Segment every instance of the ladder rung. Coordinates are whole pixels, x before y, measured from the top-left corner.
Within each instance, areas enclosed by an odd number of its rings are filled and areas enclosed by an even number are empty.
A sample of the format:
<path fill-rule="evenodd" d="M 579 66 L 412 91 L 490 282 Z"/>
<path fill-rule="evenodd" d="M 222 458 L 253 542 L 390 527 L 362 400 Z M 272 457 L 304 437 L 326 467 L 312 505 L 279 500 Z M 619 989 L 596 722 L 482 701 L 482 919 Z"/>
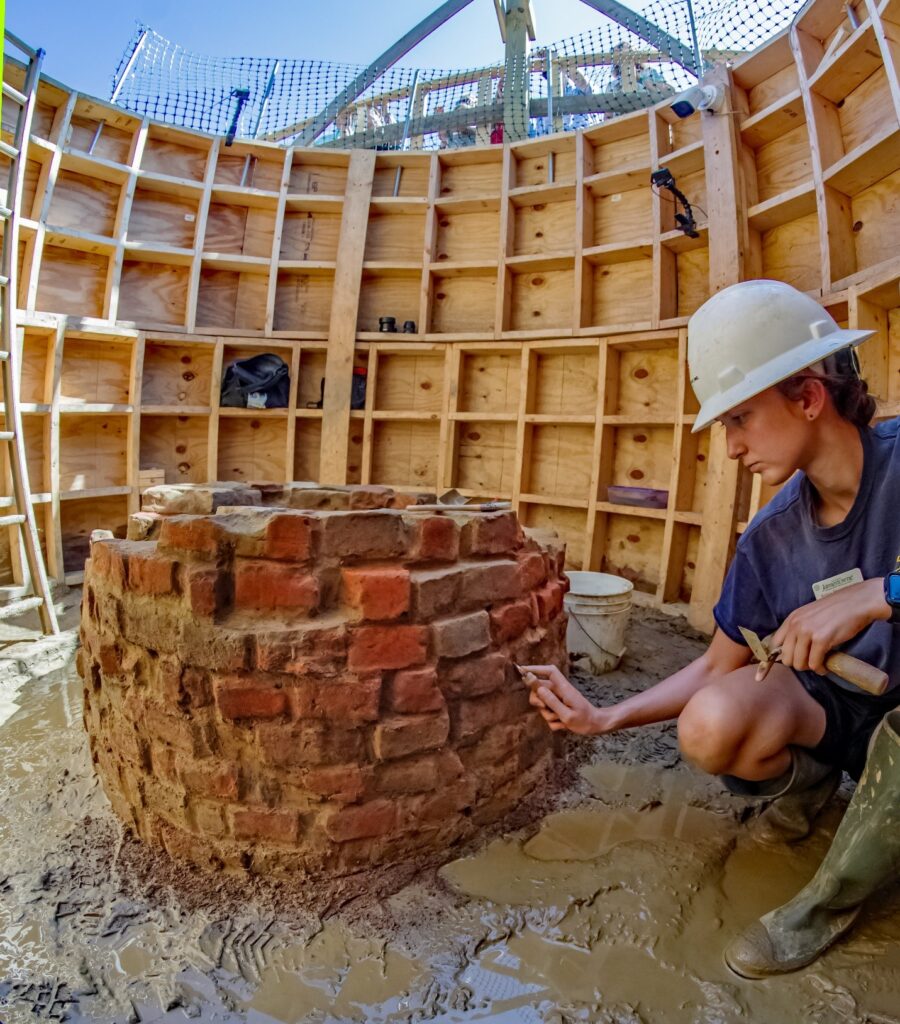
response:
<path fill-rule="evenodd" d="M 25 107 L 27 103 L 27 97 L 12 86 L 6 82 L 2 82 L 2 92 L 4 96 L 12 100 L 22 107 Z"/>
<path fill-rule="evenodd" d="M 0 140 L 0 154 L 7 156 L 9 159 L 14 160 L 18 159 L 19 155 L 19 149 Z"/>
<path fill-rule="evenodd" d="M 15 432 L 11 431 L 0 431 L 0 442 L 7 442 L 11 441 L 15 439 Z"/>
<path fill-rule="evenodd" d="M 19 513 L 2 516 L 0 516 L 0 527 L 5 527 L 23 524 L 27 518 L 22 514 L 17 514 Z"/>
<path fill-rule="evenodd" d="M 17 36 L 7 29 L 4 33 L 6 40 L 30 58 L 36 57 L 39 51 L 36 50 L 23 41 Z"/>
<path fill-rule="evenodd" d="M 0 606 L 0 620 L 6 619 L 40 607 L 44 603 L 42 598 L 38 596 L 33 596 L 5 604 Z"/>

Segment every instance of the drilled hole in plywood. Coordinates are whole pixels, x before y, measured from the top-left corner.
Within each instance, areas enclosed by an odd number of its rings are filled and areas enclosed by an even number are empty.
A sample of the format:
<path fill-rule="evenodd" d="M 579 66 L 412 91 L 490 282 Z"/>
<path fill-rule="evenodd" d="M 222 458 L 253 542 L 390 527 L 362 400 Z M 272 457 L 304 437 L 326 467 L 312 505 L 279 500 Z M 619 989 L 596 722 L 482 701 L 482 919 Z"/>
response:
<path fill-rule="evenodd" d="M 861 231 L 863 227 L 863 221 L 855 221 L 852 226 L 852 231 L 857 232 Z"/>
<path fill-rule="evenodd" d="M 542 286 L 545 282 L 543 277 L 535 277 L 531 279 L 531 284 L 536 287 Z"/>
<path fill-rule="evenodd" d="M 685 563 L 686 567 L 690 569 L 694 569 L 696 564 L 692 561 L 688 561 Z"/>
<path fill-rule="evenodd" d="M 633 440 L 638 443 L 646 443 L 647 439 L 647 435 L 642 433 L 638 433 L 633 435 Z"/>
<path fill-rule="evenodd" d="M 195 379 L 195 375 L 192 371 L 187 371 L 181 375 L 184 381 L 189 382 Z"/>
<path fill-rule="evenodd" d="M 467 439 L 473 441 L 477 441 L 481 439 L 481 434 L 475 431 L 471 431 L 466 434 Z"/>
<path fill-rule="evenodd" d="M 644 379 L 649 376 L 649 371 L 644 367 L 639 367 L 634 370 L 633 375 L 636 379 Z"/>
<path fill-rule="evenodd" d="M 439 261 L 443 261 L 448 259 L 448 257 L 447 253 L 439 253 L 437 257 L 438 262 Z"/>
<path fill-rule="evenodd" d="M 177 454 L 185 454 L 187 450 L 187 446 L 183 444 L 178 444 L 175 449 Z"/>
<path fill-rule="evenodd" d="M 260 421 L 258 420 L 252 420 L 250 424 L 251 428 L 254 429 L 259 429 L 261 425 Z"/>
<path fill-rule="evenodd" d="M 430 381 L 424 381 L 420 383 L 420 388 L 427 391 L 431 389 L 433 385 Z"/>
<path fill-rule="evenodd" d="M 362 444 L 362 435 L 351 435 L 351 442 L 354 444 Z"/>
<path fill-rule="evenodd" d="M 192 360 L 191 356 L 189 355 L 183 355 L 181 358 L 181 362 L 184 364 L 190 364 Z"/>
<path fill-rule="evenodd" d="M 544 235 L 543 231 L 536 231 L 535 233 L 535 237 L 538 238 L 542 238 L 545 236 Z"/>
<path fill-rule="evenodd" d="M 697 461 L 699 462 L 703 462 L 707 459 L 706 458 L 705 454 L 701 453 L 700 452 L 697 456 Z"/>
<path fill-rule="evenodd" d="M 541 211 L 545 209 L 545 204 L 535 204 L 533 208 L 536 211 Z"/>
<path fill-rule="evenodd" d="M 443 227 L 448 227 L 450 223 L 448 219 L 444 218 L 439 221 L 440 226 Z"/>
<path fill-rule="evenodd" d="M 644 478 L 644 472 L 638 469 L 635 469 L 630 471 L 629 476 L 633 479 L 640 480 Z"/>
<path fill-rule="evenodd" d="M 532 312 L 532 316 L 535 317 L 540 317 L 541 315 L 541 311 L 539 310 L 533 310 Z"/>
<path fill-rule="evenodd" d="M 436 292 L 435 298 L 437 301 L 441 301 L 445 299 L 446 298 L 446 294 L 442 292 L 438 292 L 437 294 Z"/>
<path fill-rule="evenodd" d="M 630 534 L 625 538 L 631 543 L 640 543 L 640 536 L 636 534 Z"/>
<path fill-rule="evenodd" d="M 186 462 L 180 462 L 177 467 L 179 473 L 183 475 L 189 474 L 191 469 L 191 464 Z"/>

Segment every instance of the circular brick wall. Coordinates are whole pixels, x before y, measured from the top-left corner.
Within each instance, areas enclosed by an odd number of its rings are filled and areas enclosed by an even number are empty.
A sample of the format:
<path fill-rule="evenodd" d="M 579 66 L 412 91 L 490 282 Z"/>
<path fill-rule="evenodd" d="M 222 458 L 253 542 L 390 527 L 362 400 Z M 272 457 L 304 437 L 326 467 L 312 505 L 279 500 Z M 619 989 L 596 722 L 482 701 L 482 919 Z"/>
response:
<path fill-rule="evenodd" d="M 563 550 L 552 535 L 525 536 L 513 513 L 434 513 L 393 510 L 313 511 L 248 506 L 202 515 L 161 516 L 156 541 L 95 540 L 85 577 L 79 669 L 84 680 L 85 722 L 96 768 L 115 811 L 143 839 L 202 865 L 266 872 L 340 874 L 368 865 L 393 863 L 420 851 L 439 851 L 508 812 L 546 776 L 554 748 L 554 736 L 532 708 L 512 663 L 564 663 L 565 645 Z"/>

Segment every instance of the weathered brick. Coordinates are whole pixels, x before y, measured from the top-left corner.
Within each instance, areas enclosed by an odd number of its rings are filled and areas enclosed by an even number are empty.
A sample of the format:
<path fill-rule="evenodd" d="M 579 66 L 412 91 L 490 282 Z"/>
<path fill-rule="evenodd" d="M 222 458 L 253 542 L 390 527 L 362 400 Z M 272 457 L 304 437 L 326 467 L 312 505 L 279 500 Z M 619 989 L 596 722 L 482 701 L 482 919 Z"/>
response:
<path fill-rule="evenodd" d="M 433 569 L 415 570 L 410 574 L 412 616 L 418 621 L 427 622 L 437 617 L 458 610 L 460 592 L 464 571 L 461 566 L 455 565 Z"/>
<path fill-rule="evenodd" d="M 349 493 L 349 509 L 356 511 L 370 510 L 386 508 L 394 493 L 390 487 L 379 485 L 355 485 Z"/>
<path fill-rule="evenodd" d="M 476 797 L 476 785 L 474 780 L 461 778 L 455 782 L 442 788 L 439 792 L 428 796 L 423 799 L 416 815 L 416 825 L 434 822 L 442 822 L 473 805 Z"/>
<path fill-rule="evenodd" d="M 327 557 L 350 560 L 369 560 L 398 558 L 406 554 L 407 543 L 405 526 L 402 515 L 398 512 L 387 510 L 337 513 L 323 519 L 322 554 Z"/>
<path fill-rule="evenodd" d="M 283 512 L 272 516 L 267 525 L 265 539 L 265 557 L 273 559 L 300 562 L 309 559 L 312 553 L 313 535 L 313 519 L 298 512 Z"/>
<path fill-rule="evenodd" d="M 148 735 L 152 741 L 159 743 L 167 743 L 189 753 L 193 752 L 195 743 L 190 721 L 184 716 L 170 714 L 153 704 L 148 704 L 142 710 L 142 716 Z"/>
<path fill-rule="evenodd" d="M 369 784 L 373 770 L 368 766 L 352 763 L 314 768 L 302 773 L 302 784 L 311 794 L 347 802 L 355 802 L 363 796 Z"/>
<path fill-rule="evenodd" d="M 562 584 L 557 581 L 551 581 L 533 593 L 537 604 L 540 621 L 546 622 L 553 618 L 562 610 L 564 591 Z"/>
<path fill-rule="evenodd" d="M 342 678 L 321 680 L 302 679 L 288 689 L 294 716 L 299 719 L 322 719 L 333 720 L 336 724 L 347 723 L 357 724 L 378 719 L 381 688 L 381 676 L 379 672 L 360 677 L 346 676 Z"/>
<path fill-rule="evenodd" d="M 523 592 L 529 592 L 542 584 L 547 579 L 547 572 L 543 554 L 539 551 L 526 551 L 518 555 L 519 576 Z"/>
<path fill-rule="evenodd" d="M 119 542 L 113 541 L 99 541 L 91 544 L 90 563 L 90 575 L 104 579 L 111 586 L 121 590 L 125 587 L 127 569 L 125 560 L 121 552 Z"/>
<path fill-rule="evenodd" d="M 377 766 L 374 785 L 378 791 L 387 795 L 399 795 L 431 792 L 442 786 L 451 784 L 465 772 L 463 765 L 456 753 L 448 748 L 437 752 L 386 762 Z"/>
<path fill-rule="evenodd" d="M 179 515 L 166 517 L 160 527 L 159 552 L 164 553 L 184 553 L 198 558 L 215 559 L 227 549 L 227 539 L 220 526 L 214 519 L 204 516 Z"/>
<path fill-rule="evenodd" d="M 365 619 L 375 621 L 396 619 L 406 613 L 410 606 L 410 579 L 408 570 L 394 566 L 370 566 L 363 568 L 349 568 L 342 571 L 343 594 L 345 602 L 351 607 L 360 611 Z"/>
<path fill-rule="evenodd" d="M 299 509 L 327 511 L 332 510 L 348 510 L 350 506 L 350 494 L 348 489 L 334 488 L 323 488 L 315 486 L 308 486 L 301 483 L 287 485 L 286 503 L 292 508 Z"/>
<path fill-rule="evenodd" d="M 325 622 L 320 618 L 315 621 L 299 623 L 289 629 L 260 630 L 255 637 L 255 663 L 257 667 L 266 671 L 296 674 L 312 671 L 323 671 L 344 661 L 346 655 L 348 636 L 344 623 L 335 621 Z"/>
<path fill-rule="evenodd" d="M 436 714 L 399 716 L 385 718 L 375 728 L 373 738 L 373 747 L 377 760 L 390 760 L 407 756 L 414 753 L 440 748 L 447 740 L 449 733 L 449 720 L 445 711 Z"/>
<path fill-rule="evenodd" d="M 263 841 L 281 843 L 294 843 L 298 840 L 299 826 L 299 817 L 295 811 L 281 810 L 242 808 L 235 807 L 231 813 L 233 835 L 237 840 Z"/>
<path fill-rule="evenodd" d="M 386 689 L 388 707 L 400 713 L 421 713 L 439 710 L 444 706 L 444 697 L 437 684 L 437 671 L 433 666 L 419 669 L 409 669 L 396 672 Z"/>
<path fill-rule="evenodd" d="M 238 771 L 236 766 L 225 763 L 208 764 L 186 759 L 182 756 L 178 762 L 178 776 L 182 785 L 189 794 L 212 799 L 236 800 L 238 796 Z"/>
<path fill-rule="evenodd" d="M 227 605 L 230 595 L 230 582 L 228 574 L 217 569 L 186 565 L 182 567 L 181 586 L 192 613 L 199 618 L 212 618 Z"/>
<path fill-rule="evenodd" d="M 329 838 L 340 843 L 355 839 L 369 838 L 386 834 L 394 829 L 397 818 L 397 810 L 395 802 L 384 799 L 375 799 L 359 806 L 346 807 L 329 814 L 324 823 L 324 829 Z"/>
<path fill-rule="evenodd" d="M 199 668 L 189 666 L 184 668 L 180 675 L 179 683 L 183 701 L 193 708 L 205 707 L 211 703 L 212 697 L 209 672 Z"/>
<path fill-rule="evenodd" d="M 529 709 L 529 694 L 525 689 L 512 692 L 501 692 L 471 700 L 462 700 L 451 706 L 452 732 L 454 740 L 462 741 L 476 735 L 487 727 L 512 719 Z"/>
<path fill-rule="evenodd" d="M 129 589 L 134 593 L 150 595 L 160 595 L 172 593 L 175 585 L 175 564 L 171 559 L 155 554 L 157 545 L 149 541 L 147 554 L 130 553 L 128 560 L 128 577 Z"/>
<path fill-rule="evenodd" d="M 459 755 L 465 767 L 468 771 L 480 774 L 480 769 L 487 765 L 505 764 L 511 761 L 515 767 L 515 755 L 521 740 L 524 719 L 520 718 L 487 728 L 475 743 L 460 750 Z M 540 715 L 534 715 L 546 731 L 550 732 Z"/>
<path fill-rule="evenodd" d="M 442 515 L 424 517 L 421 513 L 407 519 L 414 530 L 415 539 L 411 546 L 411 556 L 415 561 L 422 562 L 435 561 L 454 562 L 459 558 L 460 542 L 460 528 L 454 520 Z"/>
<path fill-rule="evenodd" d="M 464 523 L 461 535 L 461 552 L 465 555 L 481 555 L 514 554 L 522 544 L 523 536 L 515 513 L 510 510 L 495 513 L 470 515 Z"/>
<path fill-rule="evenodd" d="M 490 644 L 490 619 L 488 613 L 483 610 L 466 615 L 434 622 L 431 627 L 435 651 L 439 657 L 459 658 L 482 649 Z"/>
<path fill-rule="evenodd" d="M 465 607 L 480 607 L 501 601 L 520 597 L 522 593 L 518 563 L 511 560 L 500 560 L 491 562 L 465 564 L 465 572 L 462 578 L 461 597 Z"/>
<path fill-rule="evenodd" d="M 516 601 L 491 609 L 490 615 L 491 621 L 491 631 L 495 643 L 503 643 L 519 636 L 532 626 L 534 617 L 534 611 L 532 603 L 530 599 Z"/>
<path fill-rule="evenodd" d="M 301 574 L 292 566 L 279 563 L 245 561 L 240 559 L 235 566 L 234 577 L 234 601 L 236 609 L 250 611 L 270 611 L 278 609 L 291 610 L 305 614 L 317 607 L 319 598 L 318 583 L 314 576 Z"/>
<path fill-rule="evenodd" d="M 494 652 L 481 656 L 470 657 L 451 663 L 442 669 L 440 677 L 440 686 L 447 697 L 473 697 L 496 691 L 505 685 L 509 660 L 504 652 Z"/>
<path fill-rule="evenodd" d="M 234 672 L 246 668 L 249 663 L 249 648 L 253 638 L 252 634 L 248 634 L 218 625 L 214 625 L 210 621 L 189 618 L 181 622 L 179 649 L 190 652 L 191 663 L 196 666 L 223 672 Z M 180 634 L 176 628 L 176 638 Z"/>
<path fill-rule="evenodd" d="M 362 626 L 353 630 L 348 659 L 350 669 L 357 672 L 376 671 L 380 669 L 400 669 L 422 664 L 427 658 L 427 628 L 421 626 L 393 625 L 389 626 Z"/>
<path fill-rule="evenodd" d="M 261 753 L 268 763 L 281 767 L 309 767 L 345 763 L 348 759 L 361 761 L 365 755 L 365 735 L 361 730 L 343 728 L 323 722 L 310 721 L 302 723 L 290 729 L 280 726 L 260 724 L 258 739 Z"/>
<path fill-rule="evenodd" d="M 193 830 L 204 835 L 223 836 L 226 832 L 226 823 L 224 809 L 217 803 L 211 801 L 199 799 L 195 800 L 191 799 L 188 810 L 188 822 Z"/>
<path fill-rule="evenodd" d="M 245 719 L 269 719 L 281 717 L 288 712 L 289 704 L 287 694 L 282 688 L 278 688 L 270 681 L 250 676 L 218 677 L 213 680 L 213 688 L 216 704 L 223 718 L 234 721 Z"/>

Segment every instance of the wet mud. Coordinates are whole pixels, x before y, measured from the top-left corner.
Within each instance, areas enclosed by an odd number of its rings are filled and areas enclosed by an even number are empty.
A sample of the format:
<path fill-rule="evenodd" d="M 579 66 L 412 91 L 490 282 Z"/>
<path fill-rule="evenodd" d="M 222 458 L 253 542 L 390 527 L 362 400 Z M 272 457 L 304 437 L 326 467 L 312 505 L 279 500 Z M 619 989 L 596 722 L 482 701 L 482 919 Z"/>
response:
<path fill-rule="evenodd" d="M 742 981 L 725 968 L 720 952 L 734 932 L 795 893 L 816 870 L 850 791 L 842 789 L 812 837 L 797 846 L 764 847 L 753 840 L 754 809 L 680 762 L 671 725 L 570 744 L 566 782 L 535 820 L 517 831 L 485 838 L 442 867 L 381 879 L 369 894 L 356 888 L 319 899 L 305 887 L 212 877 L 169 863 L 123 834 L 94 778 L 81 725 L 80 683 L 70 671 L 38 680 L 17 696 L 18 709 L 0 728 L 0 1020 L 7 1024 L 38 1020 L 127 1021 L 440 1022 L 655 1024 L 727 1024 L 731 1022 L 900 1024 L 900 885 L 874 899 L 849 937 L 804 972 L 762 982 Z M 688 661 L 702 649 L 701 639 L 666 617 L 641 611 L 629 631 L 630 653 L 619 671 L 597 679 L 577 672 L 573 676 L 590 698 L 602 703 L 640 690 Z"/>

